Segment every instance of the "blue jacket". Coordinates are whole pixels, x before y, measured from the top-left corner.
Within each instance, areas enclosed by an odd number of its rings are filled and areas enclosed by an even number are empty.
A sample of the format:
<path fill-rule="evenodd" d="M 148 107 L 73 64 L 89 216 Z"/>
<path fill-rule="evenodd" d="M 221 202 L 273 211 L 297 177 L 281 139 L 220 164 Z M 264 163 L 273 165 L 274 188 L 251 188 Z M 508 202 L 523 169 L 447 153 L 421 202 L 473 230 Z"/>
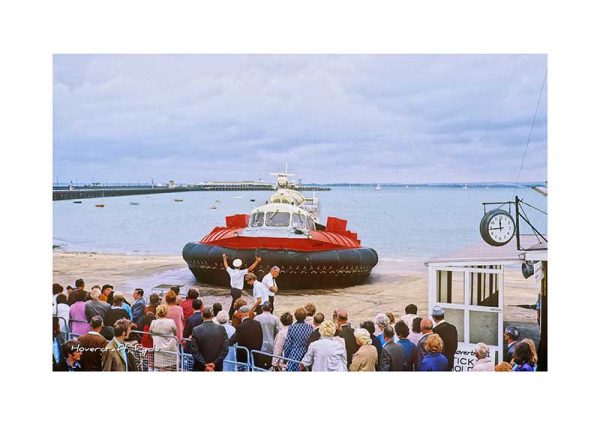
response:
<path fill-rule="evenodd" d="M 143 298 L 140 298 L 132 305 L 130 315 L 131 313 L 132 321 L 138 326 L 138 330 L 142 330 L 143 328 L 144 311 L 146 304 Z"/>
<path fill-rule="evenodd" d="M 198 312 L 194 312 L 186 321 L 185 326 L 183 332 L 183 338 L 188 338 L 192 335 L 194 327 L 201 325 L 204 321 L 202 315 L 202 313 Z"/>
<path fill-rule="evenodd" d="M 427 353 L 421 362 L 419 367 L 419 371 L 448 371 L 448 361 L 443 353 L 435 352 L 430 352 L 432 353 Z"/>
<path fill-rule="evenodd" d="M 128 313 L 130 321 L 131 320 L 133 320 L 133 317 L 131 308 L 129 304 L 125 303 L 123 303 L 122 308 Z"/>
<path fill-rule="evenodd" d="M 526 362 L 521 365 L 515 364 L 513 367 L 513 371 L 520 372 L 531 372 L 535 371 L 534 367 L 529 364 L 529 363 Z"/>
<path fill-rule="evenodd" d="M 398 344 L 403 348 L 404 360 L 404 367 L 405 371 L 414 371 L 414 364 L 416 361 L 416 346 L 412 342 L 407 339 L 399 339 Z"/>

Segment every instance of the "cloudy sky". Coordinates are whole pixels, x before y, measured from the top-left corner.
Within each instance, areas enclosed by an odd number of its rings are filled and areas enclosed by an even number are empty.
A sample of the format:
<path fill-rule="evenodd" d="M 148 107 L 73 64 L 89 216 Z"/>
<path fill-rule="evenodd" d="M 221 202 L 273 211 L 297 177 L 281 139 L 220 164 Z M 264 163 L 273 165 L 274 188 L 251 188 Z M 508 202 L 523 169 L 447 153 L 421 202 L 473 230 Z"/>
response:
<path fill-rule="evenodd" d="M 113 55 L 55 55 L 54 60 L 54 180 L 67 181 L 105 181 L 138 182 L 175 180 L 188 183 L 212 180 L 271 179 L 268 172 L 282 170 L 286 164 L 306 182 L 471 182 L 516 181 L 546 69 L 546 55 Z M 520 181 L 542 181 L 547 179 L 547 99 L 545 85 Z"/>

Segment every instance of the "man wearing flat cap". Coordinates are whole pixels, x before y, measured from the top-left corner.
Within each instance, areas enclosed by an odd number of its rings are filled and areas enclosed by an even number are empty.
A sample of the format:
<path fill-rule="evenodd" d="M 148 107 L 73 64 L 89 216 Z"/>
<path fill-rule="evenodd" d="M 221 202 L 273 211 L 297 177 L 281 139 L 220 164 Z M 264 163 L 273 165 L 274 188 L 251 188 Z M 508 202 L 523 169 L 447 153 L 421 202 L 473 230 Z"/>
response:
<path fill-rule="evenodd" d="M 443 342 L 443 353 L 448 361 L 448 370 L 451 371 L 454 369 L 454 357 L 458 344 L 458 339 L 457 330 L 455 326 L 449 323 L 444 320 L 444 310 L 439 306 L 435 306 L 432 311 L 432 318 L 434 322 L 433 332 L 439 335 Z"/>

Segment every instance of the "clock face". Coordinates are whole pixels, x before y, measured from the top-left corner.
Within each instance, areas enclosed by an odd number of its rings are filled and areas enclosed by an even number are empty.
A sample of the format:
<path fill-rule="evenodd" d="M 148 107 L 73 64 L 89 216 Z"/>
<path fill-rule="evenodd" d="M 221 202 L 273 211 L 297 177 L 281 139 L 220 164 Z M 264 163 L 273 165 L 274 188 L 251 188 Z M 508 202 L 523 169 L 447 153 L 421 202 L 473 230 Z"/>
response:
<path fill-rule="evenodd" d="M 480 232 L 484 240 L 491 245 L 496 246 L 502 246 L 509 242 L 515 234 L 515 224 L 511 215 L 505 211 L 498 208 L 487 213 L 483 218 L 480 225 Z"/>

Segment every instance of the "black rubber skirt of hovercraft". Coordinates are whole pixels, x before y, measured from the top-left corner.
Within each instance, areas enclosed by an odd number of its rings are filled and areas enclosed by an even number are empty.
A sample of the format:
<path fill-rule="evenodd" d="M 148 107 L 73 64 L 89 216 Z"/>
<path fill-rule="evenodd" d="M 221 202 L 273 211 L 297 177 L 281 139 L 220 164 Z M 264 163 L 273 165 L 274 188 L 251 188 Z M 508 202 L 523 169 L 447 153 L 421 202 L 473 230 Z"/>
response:
<path fill-rule="evenodd" d="M 249 250 L 223 248 L 219 246 L 196 243 L 187 243 L 183 249 L 182 255 L 192 273 L 200 283 L 229 287 L 230 283 L 229 275 L 224 268 L 222 254 L 227 254 L 230 267 L 234 259 L 239 258 L 244 262 L 242 267 L 246 268 L 254 262 L 256 257 L 261 257 L 262 261 L 254 272 L 260 281 L 265 274 L 269 272 L 272 266 L 277 266 L 282 270 L 276 281 L 280 290 L 291 289 L 344 287 L 363 283 L 379 260 L 376 251 L 370 248 L 341 249 L 315 252 L 308 252 L 284 250 L 255 249 Z"/>

